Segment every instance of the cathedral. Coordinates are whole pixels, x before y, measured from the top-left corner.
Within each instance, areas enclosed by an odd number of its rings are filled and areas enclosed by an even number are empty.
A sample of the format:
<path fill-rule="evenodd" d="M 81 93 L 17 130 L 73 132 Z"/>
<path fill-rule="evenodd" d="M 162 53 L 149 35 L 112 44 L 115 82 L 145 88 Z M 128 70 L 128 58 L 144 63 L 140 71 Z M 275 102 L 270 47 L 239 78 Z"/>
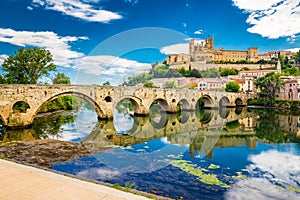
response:
<path fill-rule="evenodd" d="M 177 65 L 181 64 L 190 65 L 190 63 L 209 63 L 213 61 L 234 61 L 232 62 L 243 60 L 251 61 L 255 62 L 258 61 L 258 48 L 254 47 L 248 48 L 248 50 L 225 50 L 224 48 L 216 49 L 214 47 L 214 37 L 210 37 L 205 39 L 205 42 L 203 41 L 199 43 L 197 42 L 193 39 L 189 42 L 189 54 L 173 54 L 167 57 L 167 63 L 171 65 Z"/>

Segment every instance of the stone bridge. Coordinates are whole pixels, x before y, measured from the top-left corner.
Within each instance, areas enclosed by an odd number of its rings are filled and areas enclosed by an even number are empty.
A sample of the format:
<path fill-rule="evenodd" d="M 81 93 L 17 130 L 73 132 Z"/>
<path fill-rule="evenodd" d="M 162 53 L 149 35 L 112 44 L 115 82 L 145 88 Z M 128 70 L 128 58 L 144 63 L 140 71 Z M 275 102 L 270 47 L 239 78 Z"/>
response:
<path fill-rule="evenodd" d="M 251 98 L 251 96 L 243 94 L 212 91 L 204 91 L 185 89 L 164 89 L 154 88 L 132 87 L 95 86 L 91 85 L 16 85 L 11 84 L 7 85 L 0 85 L 0 118 L 6 126 L 23 126 L 30 125 L 42 106 L 59 97 L 66 96 L 77 96 L 89 102 L 95 109 L 98 115 L 99 119 L 108 119 L 113 118 L 114 109 L 117 103 L 125 99 L 130 99 L 134 106 L 134 114 L 141 115 L 148 115 L 150 111 L 150 106 L 155 102 L 157 102 L 164 107 L 165 111 L 172 113 L 177 112 L 177 105 L 181 106 L 182 110 L 195 110 L 198 104 L 198 99 L 203 99 L 204 107 L 210 108 L 242 106 L 247 104 L 247 100 Z M 26 112 L 21 112 L 14 109 L 16 104 L 20 102 L 24 102 L 28 104 Z"/>

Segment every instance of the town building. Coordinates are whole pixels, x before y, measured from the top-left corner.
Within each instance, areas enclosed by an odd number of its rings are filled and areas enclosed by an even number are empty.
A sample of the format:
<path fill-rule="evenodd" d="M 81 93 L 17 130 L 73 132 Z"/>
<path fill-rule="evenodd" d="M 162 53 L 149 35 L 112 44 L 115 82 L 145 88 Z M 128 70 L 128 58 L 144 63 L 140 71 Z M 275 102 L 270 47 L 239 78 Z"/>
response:
<path fill-rule="evenodd" d="M 298 81 L 295 77 L 291 76 L 281 76 L 280 78 L 285 81 L 283 88 L 280 88 L 278 92 L 277 90 L 276 97 L 276 99 L 279 100 L 298 100 L 298 92 L 297 85 Z"/>
<path fill-rule="evenodd" d="M 225 90 L 226 84 L 227 82 L 231 81 L 231 80 L 223 78 L 203 78 L 198 82 L 197 89 L 200 90 Z"/>

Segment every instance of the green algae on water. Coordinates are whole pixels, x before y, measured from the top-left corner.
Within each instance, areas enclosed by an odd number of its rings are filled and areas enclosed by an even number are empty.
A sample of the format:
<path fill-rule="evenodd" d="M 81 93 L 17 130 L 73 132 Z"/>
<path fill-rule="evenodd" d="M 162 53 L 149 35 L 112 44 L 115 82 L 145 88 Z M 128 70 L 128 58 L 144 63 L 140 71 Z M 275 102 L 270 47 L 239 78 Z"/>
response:
<path fill-rule="evenodd" d="M 219 166 L 214 164 L 210 164 L 208 168 L 211 169 L 217 169 L 221 167 Z"/>
<path fill-rule="evenodd" d="M 171 163 L 173 166 L 177 167 L 186 172 L 199 178 L 200 181 L 206 184 L 213 185 L 217 185 L 224 188 L 229 188 L 230 186 L 225 183 L 224 183 L 217 178 L 216 174 L 208 174 L 204 173 L 205 169 L 200 168 L 193 164 L 190 164 L 189 161 L 181 160 L 175 160 L 171 161 Z"/>

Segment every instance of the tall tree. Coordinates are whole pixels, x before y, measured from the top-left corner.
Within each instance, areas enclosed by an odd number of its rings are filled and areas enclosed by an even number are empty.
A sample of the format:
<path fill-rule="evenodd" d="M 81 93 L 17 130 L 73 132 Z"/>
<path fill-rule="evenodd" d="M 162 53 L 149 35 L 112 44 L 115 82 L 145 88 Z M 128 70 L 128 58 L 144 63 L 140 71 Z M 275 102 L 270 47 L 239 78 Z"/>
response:
<path fill-rule="evenodd" d="M 71 84 L 70 78 L 63 73 L 59 73 L 55 75 L 57 76 L 52 80 L 53 84 Z"/>
<path fill-rule="evenodd" d="M 49 75 L 51 71 L 56 71 L 56 66 L 52 63 L 53 61 L 50 51 L 43 49 L 35 48 L 31 48 L 23 49 L 25 48 L 20 48 L 17 53 L 13 56 L 9 56 L 8 58 L 3 61 L 2 67 L 7 83 L 26 84 L 36 84 L 41 77 Z"/>
<path fill-rule="evenodd" d="M 285 82 L 281 79 L 280 78 L 280 74 L 272 72 L 271 72 L 262 77 L 259 77 L 255 82 L 256 87 L 260 89 L 261 90 L 260 95 L 260 97 L 268 101 L 266 102 L 272 104 L 274 103 L 276 91 L 278 91 L 283 87 L 284 83 Z"/>
<path fill-rule="evenodd" d="M 300 49 L 293 57 L 296 63 L 299 64 L 300 64 Z"/>
<path fill-rule="evenodd" d="M 238 92 L 240 88 L 240 85 L 237 83 L 233 81 L 231 81 L 227 83 L 226 86 L 225 91 L 228 92 Z"/>

